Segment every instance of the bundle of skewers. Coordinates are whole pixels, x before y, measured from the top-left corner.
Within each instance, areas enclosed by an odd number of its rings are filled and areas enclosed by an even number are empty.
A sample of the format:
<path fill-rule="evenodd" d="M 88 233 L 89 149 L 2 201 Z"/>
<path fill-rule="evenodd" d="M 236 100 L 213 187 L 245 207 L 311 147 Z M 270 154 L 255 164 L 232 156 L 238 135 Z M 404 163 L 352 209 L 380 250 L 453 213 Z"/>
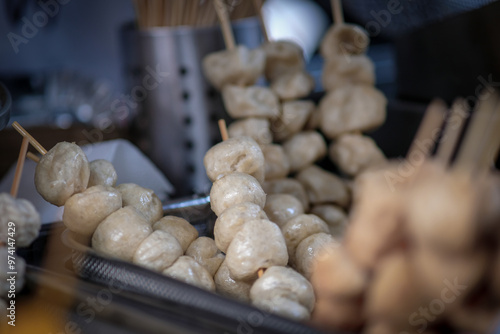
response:
<path fill-rule="evenodd" d="M 217 24 L 217 17 L 212 0 L 134 0 L 134 5 L 139 29 L 145 29 L 155 27 L 175 27 L 179 26 L 202 27 L 212 26 Z M 252 1 L 230 0 L 226 0 L 225 4 L 229 10 L 230 20 L 236 20 L 253 16 L 256 14 Z"/>
<path fill-rule="evenodd" d="M 327 248 L 316 260 L 312 281 L 319 297 L 313 319 L 325 328 L 373 333 L 390 333 L 417 332 L 421 333 L 460 332 L 489 333 L 498 325 L 500 305 L 499 283 L 500 279 L 500 187 L 498 171 L 493 167 L 500 147 L 500 115 L 499 111 L 500 95 L 486 90 L 474 112 L 470 123 L 461 142 L 459 140 L 469 109 L 464 100 L 458 99 L 449 112 L 443 102 L 437 101 L 431 103 L 404 162 L 390 162 L 384 166 L 364 172 L 355 180 L 353 209 L 344 240 L 340 246 Z"/>

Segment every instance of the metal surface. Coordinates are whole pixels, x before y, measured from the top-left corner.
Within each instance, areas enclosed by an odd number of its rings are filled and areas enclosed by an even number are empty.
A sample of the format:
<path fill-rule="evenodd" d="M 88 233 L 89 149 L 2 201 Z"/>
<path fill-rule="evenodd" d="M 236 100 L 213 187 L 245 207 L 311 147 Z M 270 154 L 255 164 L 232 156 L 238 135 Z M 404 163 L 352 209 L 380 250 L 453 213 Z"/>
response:
<path fill-rule="evenodd" d="M 207 236 L 213 238 L 213 234 L 216 217 L 210 206 L 210 196 L 204 197 L 196 197 L 182 198 L 171 201 L 163 205 L 163 211 L 164 215 L 174 215 L 185 219 L 191 223 L 197 230 L 200 236 Z"/>
<path fill-rule="evenodd" d="M 78 276 L 91 283 L 107 286 L 119 287 L 122 294 L 140 297 L 148 307 L 158 305 L 167 311 L 168 305 L 172 305 L 180 312 L 180 316 L 193 318 L 196 323 L 206 328 L 201 332 L 212 333 L 238 333 L 245 332 L 272 333 L 312 333 L 319 333 L 314 329 L 305 325 L 269 313 L 233 299 L 227 298 L 171 278 L 130 263 L 106 257 L 96 253 L 87 243 L 89 238 L 82 238 L 66 229 L 61 236 L 62 243 L 72 251 L 71 261 L 73 269 Z M 209 201 L 208 197 L 184 199 L 167 203 L 163 207 L 165 215 L 180 212 L 203 220 L 203 211 L 210 208 Z"/>
<path fill-rule="evenodd" d="M 10 117 L 11 107 L 12 101 L 10 93 L 6 87 L 5 86 L 5 85 L 0 82 L 0 130 L 1 130 L 6 127 L 9 121 Z"/>
<path fill-rule="evenodd" d="M 219 94 L 208 84 L 203 76 L 201 66 L 203 57 L 209 53 L 224 49 L 224 44 L 220 27 L 203 28 L 181 27 L 162 27 L 139 31 L 132 27 L 127 27 L 122 31 L 126 74 L 128 78 L 132 98 L 140 105 L 136 144 L 148 154 L 153 161 L 163 172 L 176 189 L 176 197 L 193 193 L 206 193 L 210 185 L 203 166 L 203 156 L 218 137 L 216 122 L 224 114 Z M 260 33 L 258 20 L 254 17 L 236 22 L 233 26 L 237 42 L 252 47 L 260 45 Z"/>
<path fill-rule="evenodd" d="M 277 333 L 290 334 L 295 333 L 314 334 L 319 332 L 309 326 L 272 314 L 236 300 L 224 297 L 177 280 L 126 262 L 102 257 L 92 252 L 82 252 L 78 249 L 75 249 L 72 257 L 74 269 L 78 276 L 89 282 L 106 286 L 119 287 L 123 292 L 140 295 L 151 304 L 175 304 L 184 316 L 189 314 L 196 318 L 197 323 L 206 323 L 208 332 L 229 333 L 239 333 L 250 330 L 260 333 Z M 74 246 L 75 241 L 67 243 L 68 237 L 65 242 L 70 247 Z"/>

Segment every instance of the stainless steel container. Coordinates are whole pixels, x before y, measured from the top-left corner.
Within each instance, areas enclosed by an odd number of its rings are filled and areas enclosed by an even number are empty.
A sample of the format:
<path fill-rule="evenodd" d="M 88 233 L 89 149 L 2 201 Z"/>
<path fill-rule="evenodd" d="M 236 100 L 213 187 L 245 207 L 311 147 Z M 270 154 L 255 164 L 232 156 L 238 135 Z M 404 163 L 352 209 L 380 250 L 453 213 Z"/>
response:
<path fill-rule="evenodd" d="M 139 105 L 139 115 L 136 122 L 138 128 L 136 142 L 163 172 L 176 189 L 175 196 L 193 193 L 207 193 L 211 184 L 206 176 L 203 164 L 203 156 L 214 143 L 220 140 L 216 123 L 219 118 L 226 118 L 219 93 L 208 84 L 203 75 L 201 65 L 203 57 L 210 53 L 224 48 L 222 33 L 218 26 L 202 28 L 195 28 L 182 26 L 153 28 L 146 30 L 137 30 L 133 27 L 127 27 L 122 31 L 126 74 L 128 81 L 130 99 Z M 258 19 L 248 18 L 233 23 L 236 42 L 252 48 L 260 45 L 261 37 Z"/>

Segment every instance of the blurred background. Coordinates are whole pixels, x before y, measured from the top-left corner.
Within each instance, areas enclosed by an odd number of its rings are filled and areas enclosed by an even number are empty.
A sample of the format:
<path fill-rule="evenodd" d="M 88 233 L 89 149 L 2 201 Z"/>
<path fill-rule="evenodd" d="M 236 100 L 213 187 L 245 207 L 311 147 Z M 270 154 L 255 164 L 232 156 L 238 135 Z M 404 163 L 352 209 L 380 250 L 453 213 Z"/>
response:
<path fill-rule="evenodd" d="M 201 161 L 207 149 L 220 139 L 216 125 L 217 119 L 225 117 L 219 94 L 205 82 L 199 66 L 203 56 L 224 47 L 221 33 L 214 15 L 203 11 L 210 1 L 199 1 L 199 11 L 184 22 L 180 17 L 183 9 L 171 7 L 161 23 L 154 23 L 152 17 L 138 17 L 134 2 L 121 0 L 0 0 L 0 68 L 0 81 L 11 95 L 11 101 L 3 92 L 3 111 L 10 110 L 10 123 L 17 120 L 48 148 L 63 140 L 84 144 L 95 143 L 114 138 L 129 139 L 151 158 L 177 189 L 174 196 L 204 192 L 209 184 Z M 497 39 L 500 34 L 500 4 L 492 0 L 350 0 L 343 3 L 346 22 L 358 24 L 366 29 L 371 39 L 368 55 L 375 64 L 376 85 L 389 99 L 387 122 L 371 135 L 387 156 L 396 157 L 405 154 L 427 104 L 433 97 L 440 97 L 449 103 L 457 96 L 469 97 L 472 103 L 486 82 L 493 86 L 500 85 L 500 48 Z M 321 38 L 332 23 L 330 2 L 326 0 L 267 0 L 262 13 L 271 39 L 292 39 L 304 48 L 308 71 L 315 78 L 316 88 L 311 98 L 317 101 L 323 94 L 320 77 L 323 64 L 318 48 Z M 227 0 L 230 11 L 237 43 L 256 48 L 263 40 L 258 19 L 250 0 Z M 8 127 L 0 131 L 0 178 L 17 158 L 20 141 L 18 134 Z M 138 30 L 137 23 L 142 20 L 142 25 L 167 26 Z"/>

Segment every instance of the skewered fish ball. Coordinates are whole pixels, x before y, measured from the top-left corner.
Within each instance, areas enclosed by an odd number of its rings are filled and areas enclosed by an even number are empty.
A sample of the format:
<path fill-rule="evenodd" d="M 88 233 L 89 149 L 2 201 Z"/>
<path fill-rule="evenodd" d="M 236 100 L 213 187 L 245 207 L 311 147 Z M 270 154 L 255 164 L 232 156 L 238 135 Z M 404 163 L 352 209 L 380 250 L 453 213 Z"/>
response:
<path fill-rule="evenodd" d="M 254 305 L 277 314 L 297 320 L 307 320 L 314 307 L 315 299 L 313 288 L 311 284 L 301 275 L 291 268 L 274 266 L 267 269 L 263 275 L 254 283 L 250 291 L 250 297 Z M 305 312 L 300 308 L 305 308 Z"/>
<path fill-rule="evenodd" d="M 290 169 L 290 165 L 287 157 L 281 145 L 270 144 L 261 146 L 262 151 L 264 156 L 265 166 L 265 180 L 277 179 L 281 179 L 286 177 L 289 173 Z"/>
<path fill-rule="evenodd" d="M 365 308 L 367 315 L 370 319 L 376 319 L 388 322 L 398 326 L 404 326 L 408 324 L 408 318 L 423 302 L 421 291 L 418 287 L 419 285 L 417 274 L 407 256 L 402 253 L 390 255 L 377 267 L 374 274 L 374 278 L 366 295 L 366 301 Z M 433 297 L 440 298 L 439 294 Z M 405 327 L 400 329 L 406 329 Z"/>
<path fill-rule="evenodd" d="M 92 237 L 92 248 L 103 254 L 127 261 L 132 262 L 135 253 L 139 246 L 153 231 L 150 223 L 134 206 L 127 206 L 114 212 L 104 219 L 97 227 Z"/>
<path fill-rule="evenodd" d="M 422 175 L 416 176 L 415 183 L 408 201 L 408 226 L 417 243 L 451 251 L 461 252 L 472 248 L 478 235 L 478 225 L 475 219 L 477 215 L 477 203 L 479 190 L 477 181 L 459 172 L 449 173 L 442 169 L 430 169 L 422 171 Z M 436 184 L 441 184 L 437 188 Z M 459 207 L 455 203 L 460 203 Z"/>
<path fill-rule="evenodd" d="M 267 215 L 259 205 L 248 202 L 243 202 L 230 207 L 222 212 L 215 222 L 214 231 L 214 237 L 216 246 L 223 252 L 226 252 L 233 238 L 241 228 L 247 221 L 258 219 L 268 219 Z"/>
<path fill-rule="evenodd" d="M 222 91 L 223 102 L 227 112 L 231 117 L 236 119 L 240 118 L 253 117 L 274 118 L 279 116 L 280 110 L 279 102 L 278 98 L 271 89 L 264 87 L 257 86 L 245 87 L 231 85 L 227 85 Z"/>
<path fill-rule="evenodd" d="M 296 249 L 300 242 L 311 235 L 318 233 L 329 233 L 328 227 L 325 222 L 315 215 L 309 214 L 302 214 L 294 217 L 289 220 L 281 228 L 287 247 L 289 258 L 292 263 L 294 262 Z"/>
<path fill-rule="evenodd" d="M 344 57 L 352 55 L 358 55 L 366 52 L 366 50 L 370 42 L 367 32 L 359 26 L 350 24 L 335 24 L 327 31 L 322 41 L 320 48 L 320 52 L 324 59 L 329 59 L 339 57 Z"/>
<path fill-rule="evenodd" d="M 310 115 L 315 109 L 315 104 L 311 101 L 287 101 L 282 104 L 282 112 L 279 118 L 272 120 L 272 130 L 274 134 L 274 139 L 278 141 L 282 141 L 301 131 L 305 124 L 308 120 Z"/>
<path fill-rule="evenodd" d="M 198 237 L 198 232 L 195 227 L 186 220 L 182 218 L 174 216 L 166 216 L 157 221 L 153 226 L 153 230 L 161 230 L 169 233 L 176 238 L 181 246 L 184 253 L 192 242 Z"/>
<path fill-rule="evenodd" d="M 8 244 L 9 232 L 15 231 L 15 247 L 28 247 L 37 237 L 41 227 L 41 221 L 40 216 L 33 205 L 28 201 L 24 199 L 15 199 L 7 193 L 0 193 L 0 244 Z M 14 223 L 14 226 L 11 226 L 10 222 Z"/>
<path fill-rule="evenodd" d="M 67 199 L 76 193 L 84 191 L 87 187 L 89 181 L 90 173 L 89 163 L 85 154 L 79 146 L 75 144 L 66 142 L 59 142 L 41 158 L 35 169 L 35 186 L 40 195 L 48 202 L 57 206 L 63 206 Z"/>
<path fill-rule="evenodd" d="M 481 248 L 470 252 L 459 254 L 450 254 L 425 247 L 418 246 L 412 253 L 411 259 L 415 267 L 419 282 L 423 288 L 429 295 L 437 297 L 442 292 L 443 286 L 443 280 L 446 279 L 456 285 L 466 286 L 469 288 L 462 292 L 457 297 L 457 302 L 465 299 L 469 292 L 483 280 L 486 274 L 490 269 L 491 256 L 485 249 Z"/>
<path fill-rule="evenodd" d="M 313 265 L 316 258 L 326 247 L 337 247 L 341 244 L 330 235 L 322 232 L 314 234 L 310 235 L 303 239 L 298 245 L 295 252 L 293 263 L 296 270 L 303 275 L 308 279 L 310 279 L 312 274 L 313 269 Z"/>
<path fill-rule="evenodd" d="M 344 134 L 337 138 L 329 147 L 329 157 L 339 168 L 343 172 L 348 175 L 354 176 L 366 169 L 386 162 L 386 158 L 380 149 L 371 138 L 357 134 Z"/>
<path fill-rule="evenodd" d="M 261 219 L 249 221 L 243 225 L 230 244 L 226 254 L 226 261 L 232 277 L 237 280 L 248 280 L 256 278 L 258 270 L 268 268 L 272 266 L 285 266 L 288 262 L 288 255 L 285 241 L 279 227 L 275 224 L 268 220 Z"/>
<path fill-rule="evenodd" d="M 271 143 L 273 137 L 270 128 L 270 120 L 263 118 L 257 118 L 252 117 L 239 120 L 234 122 L 229 125 L 228 130 L 228 134 L 230 138 L 238 137 L 243 136 L 249 137 L 253 139 L 260 145 L 265 145 Z"/>
<path fill-rule="evenodd" d="M 90 176 L 89 180 L 88 187 L 91 187 L 96 185 L 111 186 L 111 187 L 115 186 L 117 179 L 117 174 L 115 169 L 111 162 L 103 159 L 95 160 L 89 163 L 90 172 Z"/>
<path fill-rule="evenodd" d="M 239 172 L 249 174 L 256 178 L 259 182 L 263 182 L 265 176 L 264 157 L 261 149 L 255 140 L 248 137 L 238 137 L 236 138 L 230 138 L 213 146 L 204 156 L 204 164 L 208 178 L 214 183 L 221 175 L 233 172 Z"/>
<path fill-rule="evenodd" d="M 210 202 L 212 211 L 218 216 L 226 209 L 234 205 L 245 202 L 249 202 L 254 203 L 263 208 L 266 200 L 266 195 L 259 183 L 255 178 L 248 174 L 237 172 L 224 175 L 216 180 L 213 184 L 210 193 Z"/>
<path fill-rule="evenodd" d="M 374 66 L 371 60 L 366 55 L 356 55 L 347 57 L 343 56 L 334 57 L 327 60 L 323 69 L 322 78 L 322 82 L 323 86 L 326 91 L 333 91 L 344 86 L 355 85 L 364 85 L 373 86 L 375 83 L 375 77 Z"/>
<path fill-rule="evenodd" d="M 122 207 L 122 197 L 120 192 L 116 189 L 109 186 L 98 185 L 87 188 L 84 192 L 75 194 L 66 201 L 62 218 L 65 225 L 68 229 L 78 234 L 85 236 L 91 236 L 101 221 L 114 212 Z"/>
<path fill-rule="evenodd" d="M 206 269 L 210 274 L 213 277 L 219 268 L 221 264 L 224 260 L 224 256 L 221 252 L 217 247 L 214 240 L 210 238 L 206 237 L 199 237 L 190 244 L 185 253 L 185 255 L 192 257 L 194 259 Z"/>
<path fill-rule="evenodd" d="M 350 215 L 350 222 L 344 238 L 344 244 L 354 261 L 364 268 L 370 269 L 375 267 L 383 255 L 405 243 L 404 237 L 403 214 L 403 198 L 401 192 L 390 190 L 385 176 L 388 169 L 377 169 L 369 170 L 357 176 L 355 180 L 353 196 L 353 206 Z"/>
<path fill-rule="evenodd" d="M 321 114 L 321 122 L 320 127 L 322 131 L 328 138 L 333 139 L 344 133 L 356 131 L 365 131 L 373 129 L 384 123 L 386 116 L 386 110 L 387 100 L 381 92 L 370 86 L 360 85 L 354 86 L 347 86 L 339 88 L 327 94 L 321 101 L 319 105 L 319 109 Z"/>
<path fill-rule="evenodd" d="M 151 189 L 145 188 L 133 183 L 126 183 L 118 185 L 116 188 L 120 191 L 122 196 L 123 206 L 127 206 L 129 205 L 133 206 L 152 224 L 160 219 L 163 215 L 162 203 L 157 196 Z"/>
<path fill-rule="evenodd" d="M 277 95 L 280 100 L 284 101 L 288 101 L 302 98 L 307 96 L 311 93 L 314 88 L 314 81 L 313 77 L 303 70 L 299 70 L 294 72 L 286 73 L 274 79 L 271 83 L 270 87 L 273 92 Z"/>
<path fill-rule="evenodd" d="M 132 262 L 152 270 L 161 272 L 173 264 L 184 253 L 180 244 L 174 236 L 167 232 L 160 230 L 155 230 L 141 242 L 133 257 Z"/>
<path fill-rule="evenodd" d="M 359 298 L 354 299 L 352 298 L 333 298 L 330 296 L 325 296 L 318 294 L 314 311 L 312 315 L 312 322 L 318 327 L 325 330 L 325 332 L 331 331 L 332 328 L 351 333 L 358 332 L 363 326 L 365 322 L 365 318 L 363 312 L 363 305 Z M 394 332 L 384 332 L 385 334 Z"/>
<path fill-rule="evenodd" d="M 346 214 L 342 208 L 338 206 L 331 204 L 321 204 L 313 207 L 309 212 L 319 217 L 328 224 L 329 232 L 332 236 L 338 237 L 342 237 L 344 234 L 347 227 L 348 222 L 348 218 Z"/>
<path fill-rule="evenodd" d="M 349 202 L 349 194 L 344 183 L 339 177 L 315 165 L 311 165 L 300 172 L 296 177 L 296 178 L 304 187 L 308 196 L 310 203 L 315 204 L 335 203 L 343 207 L 347 206 Z"/>
<path fill-rule="evenodd" d="M 306 192 L 303 186 L 300 182 L 295 179 L 291 178 L 286 178 L 284 179 L 270 180 L 263 183 L 262 187 L 266 194 L 289 194 L 296 197 L 301 203 L 306 212 L 309 208 L 309 200 Z"/>
<path fill-rule="evenodd" d="M 237 280 L 233 279 L 230 274 L 226 261 L 222 262 L 222 263 L 214 277 L 214 280 L 216 288 L 216 292 L 224 296 L 231 297 L 243 302 L 250 302 L 250 290 L 254 281 L 252 280 L 247 281 Z"/>
<path fill-rule="evenodd" d="M 274 42 L 268 42 L 262 46 L 266 56 L 265 70 L 264 71 L 266 78 L 271 81 L 280 76 L 286 73 L 301 70 L 305 67 L 302 48 L 293 42 L 289 41 L 276 41 Z"/>
<path fill-rule="evenodd" d="M 209 272 L 201 265 L 195 260 L 191 257 L 187 256 L 180 256 L 172 265 L 163 271 L 163 274 L 173 278 L 198 287 L 210 291 L 215 291 L 215 284 L 213 279 Z"/>
<path fill-rule="evenodd" d="M 259 49 L 250 50 L 244 46 L 240 45 L 232 50 L 225 50 L 209 54 L 203 60 L 202 65 L 204 74 L 210 83 L 215 87 L 220 90 L 225 86 L 230 84 L 239 85 L 253 85 L 262 73 L 265 65 L 266 57 L 263 51 Z"/>
<path fill-rule="evenodd" d="M 360 328 L 365 320 L 363 309 L 362 298 L 368 286 L 368 273 L 356 265 L 343 248 L 344 247 L 325 247 L 316 258 L 313 265 L 313 272 L 311 278 L 311 282 L 318 299 L 314 310 L 313 319 L 315 323 L 329 327 L 352 331 Z"/>
<path fill-rule="evenodd" d="M 326 298 L 330 298 L 334 297 L 347 299 L 352 298 L 356 299 L 362 295 L 368 287 L 369 279 L 368 273 L 356 264 L 343 247 L 334 246 L 326 247 L 317 255 L 313 264 L 313 272 L 311 278 L 311 282 L 316 292 L 317 296 L 323 296 Z"/>
<path fill-rule="evenodd" d="M 287 194 L 272 194 L 267 196 L 264 210 L 267 215 L 269 220 L 277 224 L 280 228 L 286 224 L 291 218 L 304 214 L 304 209 L 302 205 L 299 200 L 295 197 L 291 195 Z"/>
<path fill-rule="evenodd" d="M 327 150 L 326 142 L 320 134 L 314 131 L 308 131 L 306 132 L 300 132 L 294 135 L 283 143 L 283 148 L 289 160 L 291 169 L 292 172 L 300 170 L 323 158 L 326 154 Z"/>

